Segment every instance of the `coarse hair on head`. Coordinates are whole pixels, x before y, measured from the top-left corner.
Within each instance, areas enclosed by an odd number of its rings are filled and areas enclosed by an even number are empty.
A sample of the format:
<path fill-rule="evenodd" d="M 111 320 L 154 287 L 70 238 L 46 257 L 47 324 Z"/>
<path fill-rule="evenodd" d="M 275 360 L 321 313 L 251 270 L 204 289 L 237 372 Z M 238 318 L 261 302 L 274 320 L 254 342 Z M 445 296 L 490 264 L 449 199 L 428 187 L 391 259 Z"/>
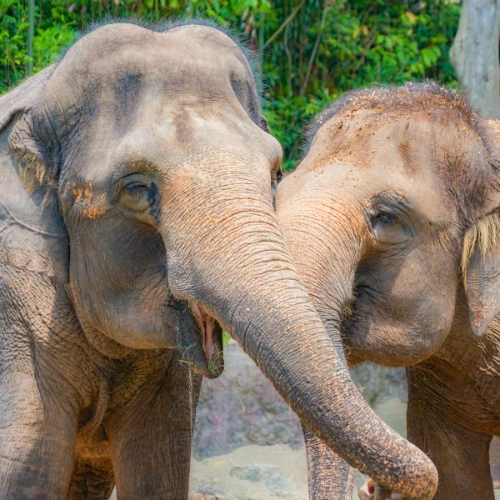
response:
<path fill-rule="evenodd" d="M 478 249 L 483 257 L 492 249 L 496 247 L 500 241 L 500 213 L 492 213 L 476 221 L 465 233 L 461 263 L 461 271 L 466 285 L 467 269 L 468 263 L 474 251 Z"/>
<path fill-rule="evenodd" d="M 466 122 L 474 130 L 482 136 L 481 119 L 469 104 L 466 94 L 457 92 L 452 89 L 447 89 L 432 81 L 428 81 L 420 83 L 409 82 L 402 86 L 385 86 L 357 89 L 347 93 L 322 112 L 307 126 L 304 134 L 306 155 L 314 138 L 321 127 L 332 118 L 346 110 L 353 111 L 364 109 L 376 112 L 390 112 L 400 114 L 411 112 L 418 112 L 427 109 L 433 114 L 438 110 L 442 112 L 434 115 L 435 119 L 453 115 Z"/>

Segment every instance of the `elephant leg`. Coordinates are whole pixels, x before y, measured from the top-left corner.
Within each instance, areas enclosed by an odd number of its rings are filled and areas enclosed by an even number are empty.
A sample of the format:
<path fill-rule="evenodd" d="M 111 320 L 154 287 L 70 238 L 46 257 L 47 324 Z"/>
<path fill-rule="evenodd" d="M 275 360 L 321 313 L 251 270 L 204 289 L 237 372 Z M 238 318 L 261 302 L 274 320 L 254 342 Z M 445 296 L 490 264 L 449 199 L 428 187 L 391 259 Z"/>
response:
<path fill-rule="evenodd" d="M 188 493 L 192 432 L 192 384 L 189 368 L 179 362 L 180 357 L 177 352 L 173 352 L 162 373 L 155 374 L 145 373 L 143 385 L 125 390 L 134 394 L 127 403 L 115 411 L 107 427 L 107 431 L 111 444 L 117 493 L 117 499 L 122 500 L 146 499 L 178 500 L 188 498 Z"/>
<path fill-rule="evenodd" d="M 409 393 L 407 416 L 407 425 L 408 439 L 425 452 L 434 463 L 439 473 L 439 485 L 435 500 L 446 500 L 454 498 L 493 500 L 494 494 L 489 462 L 489 449 L 492 436 L 467 429 L 454 422 L 453 415 L 447 415 L 442 408 L 452 406 L 435 399 L 427 398 L 426 394 L 432 394 L 424 385 L 424 381 L 430 377 L 425 374 L 420 378 L 416 368 L 407 369 Z"/>
<path fill-rule="evenodd" d="M 76 437 L 76 403 L 72 406 L 67 399 L 61 400 L 60 395 L 69 396 L 69 390 L 51 369 L 39 374 L 37 380 L 28 367 L 22 371 L 12 370 L 3 365 L 0 376 L 0 497 L 4 500 L 14 500 L 45 499 L 50 500 L 65 499 L 70 481 Z"/>
<path fill-rule="evenodd" d="M 89 460 L 78 457 L 75 461 L 72 478 L 67 500 L 108 500 L 111 496 L 114 486 L 114 481 L 113 466 L 110 459 Z"/>
<path fill-rule="evenodd" d="M 303 425 L 303 430 L 307 453 L 308 475 L 308 482 L 309 496 L 310 500 L 351 500 L 353 487 L 354 475 L 354 469 L 349 466 L 346 462 L 333 452 L 306 427 Z"/>

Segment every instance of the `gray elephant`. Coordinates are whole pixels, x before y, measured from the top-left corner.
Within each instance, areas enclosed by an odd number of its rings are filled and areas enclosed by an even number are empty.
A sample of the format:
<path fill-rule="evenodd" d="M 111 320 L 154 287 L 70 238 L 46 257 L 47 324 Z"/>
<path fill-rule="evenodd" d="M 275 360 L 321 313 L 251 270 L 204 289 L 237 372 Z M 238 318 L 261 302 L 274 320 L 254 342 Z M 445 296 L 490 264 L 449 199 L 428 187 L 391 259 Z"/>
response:
<path fill-rule="evenodd" d="M 285 238 L 323 322 L 334 339 L 341 332 L 348 362 L 354 364 L 368 359 L 386 366 L 407 366 L 409 396 L 407 420 L 408 437 L 434 461 L 439 473 L 438 499 L 494 499 L 488 452 L 492 436 L 500 436 L 500 122 L 480 120 L 462 96 L 430 83 L 351 92 L 319 116 L 309 131 L 310 147 L 300 166 L 279 185 L 276 203 Z M 308 447 L 313 498 L 349 498 L 350 470 L 309 432 Z M 368 491 L 367 496 L 385 498 L 391 488 L 381 482 L 378 494 Z"/>
<path fill-rule="evenodd" d="M 222 370 L 221 326 L 231 333 L 269 378 L 306 425 L 349 462 L 379 480 L 387 476 L 390 486 L 430 499 L 438 482 L 434 466 L 422 453 L 384 426 L 368 409 L 349 378 L 339 341 L 332 345 L 285 246 L 273 208 L 272 189 L 281 161 L 281 147 L 264 129 L 254 75 L 242 50 L 229 36 L 214 28 L 186 21 L 158 28 L 119 23 L 101 26 L 78 40 L 59 61 L 0 99 L 0 498 L 8 499 L 108 498 L 115 482 L 120 499 L 182 499 L 187 497 L 192 424 L 202 375 L 214 377 Z M 393 446 L 385 449 L 370 436 L 373 428 Z M 405 449 L 402 458 L 393 451 Z"/>

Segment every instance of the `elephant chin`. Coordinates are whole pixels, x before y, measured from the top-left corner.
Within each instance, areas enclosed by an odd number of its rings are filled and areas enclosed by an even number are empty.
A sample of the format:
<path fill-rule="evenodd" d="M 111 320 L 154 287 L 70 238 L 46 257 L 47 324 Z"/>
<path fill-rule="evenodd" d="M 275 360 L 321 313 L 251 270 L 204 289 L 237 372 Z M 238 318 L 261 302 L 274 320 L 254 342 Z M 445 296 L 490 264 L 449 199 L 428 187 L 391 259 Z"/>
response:
<path fill-rule="evenodd" d="M 203 306 L 193 301 L 188 301 L 190 315 L 194 320 L 188 325 L 181 326 L 181 341 L 179 345 L 182 352 L 182 360 L 187 363 L 192 365 L 196 372 L 205 377 L 210 378 L 216 378 L 223 372 L 224 364 L 223 353 L 222 330 L 220 326 L 214 318 L 209 315 Z"/>

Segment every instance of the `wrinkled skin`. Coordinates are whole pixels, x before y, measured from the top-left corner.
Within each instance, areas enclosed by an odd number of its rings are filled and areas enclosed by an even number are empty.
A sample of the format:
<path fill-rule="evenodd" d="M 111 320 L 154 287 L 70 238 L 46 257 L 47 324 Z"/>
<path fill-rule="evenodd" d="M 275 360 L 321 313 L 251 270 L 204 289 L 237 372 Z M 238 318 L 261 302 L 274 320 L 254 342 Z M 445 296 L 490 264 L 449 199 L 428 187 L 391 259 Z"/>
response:
<path fill-rule="evenodd" d="M 273 207 L 272 187 L 281 161 L 281 147 L 264 129 L 253 74 L 243 52 L 229 37 L 214 28 L 187 23 L 156 30 L 119 22 L 98 28 L 77 41 L 58 64 L 36 75 L 0 100 L 0 493 L 1 499 L 106 499 L 116 482 L 118 499 L 187 499 L 192 428 L 202 375 L 214 377 L 222 370 L 221 326 L 231 333 L 265 373 L 308 428 L 347 461 L 380 481 L 384 470 L 391 486 L 431 498 L 437 484 L 436 471 L 427 457 L 380 422 L 366 406 L 350 380 L 339 340 L 331 343 L 285 246 Z M 395 460 L 392 448 L 379 454 L 380 445 L 364 435 L 372 427 L 404 453 Z"/>
<path fill-rule="evenodd" d="M 277 211 L 288 245 L 327 329 L 342 319 L 342 339 L 348 360 L 352 365 L 367 359 L 388 366 L 407 366 L 409 397 L 407 419 L 408 438 L 431 458 L 439 471 L 439 487 L 435 499 L 470 498 L 494 499 L 487 452 L 493 435 L 500 436 L 500 315 L 500 243 L 495 231 L 489 230 L 489 243 L 482 250 L 476 245 L 466 257 L 467 280 L 462 279 L 461 262 L 465 239 L 481 227 L 494 226 L 500 206 L 499 186 L 500 138 L 498 122 L 483 122 L 468 107 L 463 98 L 432 85 L 411 85 L 401 88 L 353 92 L 322 114 L 310 132 L 314 139 L 301 165 L 279 185 L 276 201 Z M 315 453 L 316 435 L 308 445 L 310 480 L 322 494 L 311 493 L 312 498 L 348 498 L 349 468 L 338 464 L 338 456 Z M 365 491 L 365 498 L 389 498 L 392 490 L 383 484 Z M 392 498 L 407 498 L 398 490 L 393 488 Z"/>

